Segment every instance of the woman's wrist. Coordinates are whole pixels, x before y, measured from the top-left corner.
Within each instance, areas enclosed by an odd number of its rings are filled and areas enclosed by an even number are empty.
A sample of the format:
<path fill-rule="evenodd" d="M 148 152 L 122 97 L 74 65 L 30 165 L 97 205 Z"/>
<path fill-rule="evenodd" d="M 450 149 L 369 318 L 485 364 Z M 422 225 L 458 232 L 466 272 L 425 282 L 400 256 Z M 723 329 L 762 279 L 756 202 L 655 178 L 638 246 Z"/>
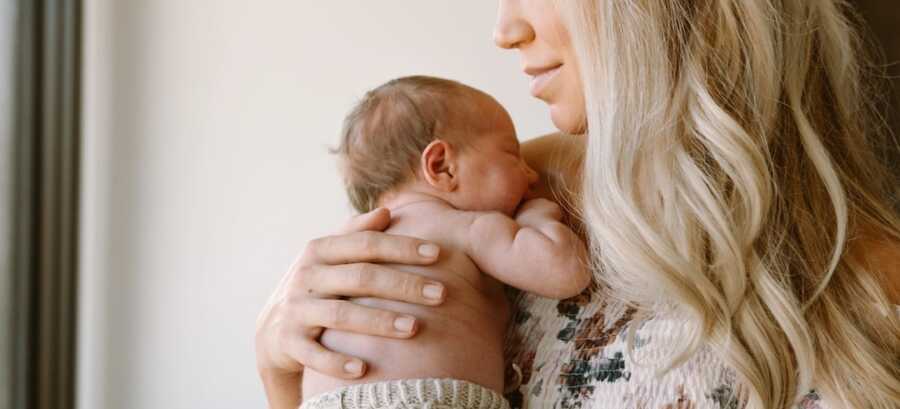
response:
<path fill-rule="evenodd" d="M 268 404 L 270 409 L 295 409 L 301 404 L 301 386 L 302 372 L 289 372 L 276 368 L 258 368 L 258 372 L 263 384 L 267 398 Z"/>

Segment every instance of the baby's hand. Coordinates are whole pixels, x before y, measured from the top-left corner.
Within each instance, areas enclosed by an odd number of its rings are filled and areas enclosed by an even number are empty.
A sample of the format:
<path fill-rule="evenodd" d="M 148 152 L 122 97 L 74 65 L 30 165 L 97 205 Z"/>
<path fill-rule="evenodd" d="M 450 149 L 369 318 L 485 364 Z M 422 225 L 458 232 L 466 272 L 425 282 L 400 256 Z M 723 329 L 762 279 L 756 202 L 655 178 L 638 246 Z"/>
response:
<path fill-rule="evenodd" d="M 591 273 L 587 266 L 586 250 L 583 242 L 571 229 L 561 222 L 563 210 L 556 203 L 545 199 L 533 199 L 523 203 L 513 220 L 500 213 L 494 212 L 481 213 L 469 226 L 467 253 L 481 270 L 508 285 L 548 298 L 563 299 L 577 295 L 591 283 Z"/>
<path fill-rule="evenodd" d="M 523 226 L 533 226 L 543 224 L 549 222 L 559 222 L 562 218 L 562 209 L 557 203 L 543 198 L 538 198 L 526 201 L 520 207 L 515 217 L 516 222 Z"/>

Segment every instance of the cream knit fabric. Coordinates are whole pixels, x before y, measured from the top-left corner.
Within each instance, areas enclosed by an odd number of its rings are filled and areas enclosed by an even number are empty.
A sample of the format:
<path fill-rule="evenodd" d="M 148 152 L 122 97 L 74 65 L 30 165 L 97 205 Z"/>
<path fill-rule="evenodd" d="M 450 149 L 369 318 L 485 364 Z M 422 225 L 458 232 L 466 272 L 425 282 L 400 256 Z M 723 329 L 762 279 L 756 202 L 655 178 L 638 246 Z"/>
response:
<path fill-rule="evenodd" d="M 318 395 L 303 403 L 299 409 L 509 409 L 509 405 L 502 396 L 492 390 L 470 382 L 452 379 L 414 379 L 412 380 L 398 380 L 348 386 L 334 391 Z"/>

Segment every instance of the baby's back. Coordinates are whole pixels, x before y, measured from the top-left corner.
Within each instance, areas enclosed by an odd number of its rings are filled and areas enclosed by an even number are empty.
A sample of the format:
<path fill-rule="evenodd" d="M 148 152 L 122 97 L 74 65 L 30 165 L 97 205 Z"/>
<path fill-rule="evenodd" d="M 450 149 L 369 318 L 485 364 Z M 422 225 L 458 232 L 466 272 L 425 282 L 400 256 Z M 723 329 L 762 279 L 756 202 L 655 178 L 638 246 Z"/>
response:
<path fill-rule="evenodd" d="M 357 304 L 409 314 L 417 318 L 418 332 L 412 339 L 397 339 L 364 335 L 334 330 L 325 330 L 320 341 L 326 348 L 363 359 L 368 364 L 365 377 L 352 381 L 337 379 L 306 369 L 303 378 L 303 395 L 306 399 L 347 385 L 397 379 L 452 378 L 474 382 L 499 392 L 503 390 L 503 337 L 509 314 L 509 309 L 501 283 L 480 271 L 466 253 L 465 232 L 470 218 L 463 212 L 442 204 L 432 203 L 415 203 L 393 211 L 393 222 L 387 233 L 416 237 L 434 242 L 442 248 L 438 263 L 425 267 L 394 265 L 389 267 L 430 277 L 444 284 L 446 293 L 446 301 L 438 307 L 428 307 L 374 298 L 356 298 L 351 300 Z"/>

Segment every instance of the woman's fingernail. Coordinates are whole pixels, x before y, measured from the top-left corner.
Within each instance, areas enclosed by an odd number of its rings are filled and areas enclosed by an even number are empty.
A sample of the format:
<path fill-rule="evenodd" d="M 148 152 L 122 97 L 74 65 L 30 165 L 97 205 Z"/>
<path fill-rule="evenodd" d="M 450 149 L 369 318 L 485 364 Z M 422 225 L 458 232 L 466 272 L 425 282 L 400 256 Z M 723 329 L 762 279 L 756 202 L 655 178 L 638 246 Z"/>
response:
<path fill-rule="evenodd" d="M 363 367 L 363 362 L 355 360 L 351 360 L 344 364 L 344 369 L 347 373 L 352 374 L 361 374 Z"/>
<path fill-rule="evenodd" d="M 415 319 L 411 317 L 407 316 L 402 316 L 395 319 L 394 324 L 395 329 L 402 332 L 412 332 L 415 324 Z"/>
<path fill-rule="evenodd" d="M 424 297 L 430 299 L 434 300 L 438 300 L 442 298 L 443 294 L 443 286 L 439 284 L 435 283 L 431 283 L 424 285 L 422 292 Z"/>
<path fill-rule="evenodd" d="M 432 258 L 438 255 L 440 250 L 438 246 L 433 244 L 423 244 L 418 247 L 418 253 L 422 256 L 428 258 Z"/>

